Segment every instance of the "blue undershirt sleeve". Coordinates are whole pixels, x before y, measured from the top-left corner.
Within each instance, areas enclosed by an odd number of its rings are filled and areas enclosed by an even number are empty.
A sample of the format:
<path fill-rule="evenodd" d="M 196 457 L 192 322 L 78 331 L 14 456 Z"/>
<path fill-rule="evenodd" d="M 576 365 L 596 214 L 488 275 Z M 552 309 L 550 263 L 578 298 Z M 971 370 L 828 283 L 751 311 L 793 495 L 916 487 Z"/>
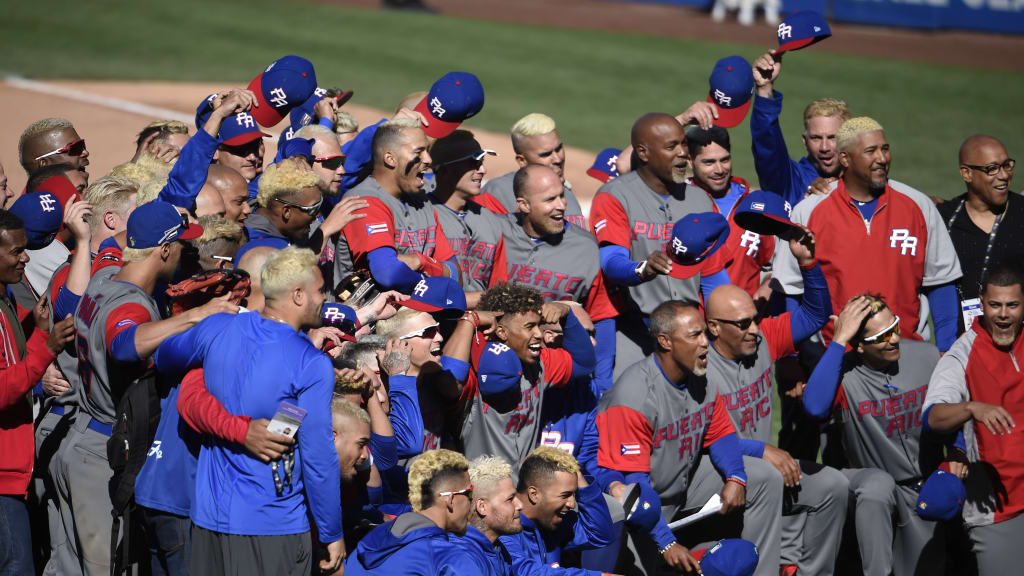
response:
<path fill-rule="evenodd" d="M 595 330 L 597 363 L 594 373 L 595 394 L 599 399 L 615 382 L 613 377 L 616 347 L 616 321 L 614 317 L 595 322 Z"/>
<path fill-rule="evenodd" d="M 709 455 L 714 466 L 728 479 L 740 480 L 745 485 L 747 481 L 738 436 L 734 433 L 725 435 L 720 438 L 709 446 Z"/>
<path fill-rule="evenodd" d="M 935 332 L 935 341 L 938 348 L 941 352 L 946 352 L 957 339 L 958 319 L 958 311 L 959 307 L 957 291 L 953 282 L 925 289 L 931 311 Z"/>
<path fill-rule="evenodd" d="M 571 355 L 573 364 L 572 373 L 572 379 L 583 378 L 593 373 L 597 363 L 596 354 L 589 335 L 579 322 L 574 313 L 570 311 L 567 318 L 563 341 L 563 348 Z"/>
<path fill-rule="evenodd" d="M 805 288 L 801 304 L 791 315 L 790 319 L 792 338 L 794 345 L 798 344 L 819 330 L 828 320 L 833 311 L 827 283 L 819 265 L 816 264 L 813 268 L 802 273 Z"/>
<path fill-rule="evenodd" d="M 613 284 L 629 286 L 634 286 L 642 283 L 642 279 L 637 275 L 635 270 L 639 263 L 630 260 L 628 250 L 621 246 L 613 244 L 607 244 L 600 247 L 600 264 L 606 278 Z"/>
<path fill-rule="evenodd" d="M 73 315 L 81 299 L 81 295 L 77 295 L 72 292 L 65 286 L 61 286 L 56 299 L 53 305 L 54 317 L 58 319 L 64 319 L 69 313 Z"/>
<path fill-rule="evenodd" d="M 373 460 L 379 472 L 394 467 L 397 463 L 397 442 L 395 436 L 384 436 L 371 432 L 369 446 L 371 452 L 373 456 Z"/>
<path fill-rule="evenodd" d="M 424 432 L 424 425 L 418 401 L 418 394 L 416 386 L 416 378 L 403 375 L 392 375 L 389 380 L 389 395 L 391 402 L 391 411 L 389 415 L 395 435 L 397 454 L 399 458 L 406 458 L 414 456 L 422 452 Z"/>
<path fill-rule="evenodd" d="M 739 438 L 738 443 L 739 441 L 739 448 L 742 455 L 750 456 L 756 458 L 763 458 L 766 443 L 759 441 Z"/>
<path fill-rule="evenodd" d="M 700 280 L 701 284 L 701 290 L 705 300 L 710 296 L 714 289 L 721 285 L 730 284 L 731 281 L 725 269 L 705 277 L 702 273 Z"/>
<path fill-rule="evenodd" d="M 808 379 L 803 396 L 803 403 L 805 411 L 813 418 L 820 420 L 824 420 L 828 418 L 838 390 L 842 362 L 845 351 L 845 347 L 837 342 L 831 342 Z"/>
<path fill-rule="evenodd" d="M 459 382 L 464 382 L 467 380 L 470 367 L 469 363 L 460 360 L 449 356 L 442 356 L 441 361 L 441 365 L 442 371 L 448 371 L 454 379 Z"/>
<path fill-rule="evenodd" d="M 393 247 L 382 247 L 371 250 L 367 256 L 371 274 L 376 282 L 387 289 L 395 289 L 406 294 L 410 293 L 415 285 L 423 278 L 422 274 L 411 269 L 397 258 L 397 253 Z"/>
<path fill-rule="evenodd" d="M 318 124 L 330 130 L 334 131 L 334 123 L 332 119 L 324 117 L 318 119 Z"/>
<path fill-rule="evenodd" d="M 112 339 L 109 347 L 111 356 L 118 362 L 137 362 L 142 361 L 136 349 L 134 339 L 136 330 L 139 325 L 134 325 L 125 329 L 119 333 Z"/>

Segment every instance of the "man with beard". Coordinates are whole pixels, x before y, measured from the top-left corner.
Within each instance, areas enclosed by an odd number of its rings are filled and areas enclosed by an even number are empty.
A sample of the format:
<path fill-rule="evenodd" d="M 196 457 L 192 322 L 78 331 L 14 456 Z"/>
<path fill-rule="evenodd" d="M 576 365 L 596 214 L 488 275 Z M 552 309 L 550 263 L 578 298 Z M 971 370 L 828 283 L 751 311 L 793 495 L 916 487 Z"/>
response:
<path fill-rule="evenodd" d="M 794 207 L 810 192 L 826 192 L 828 184 L 836 180 L 842 171 L 838 156 L 837 135 L 839 128 L 851 115 L 848 105 L 841 100 L 826 98 L 813 101 L 804 109 L 804 131 L 801 138 L 808 155 L 799 161 L 791 160 L 778 120 L 782 109 L 782 93 L 773 89 L 781 70 L 781 56 L 769 52 L 758 58 L 753 65 L 753 75 L 756 87 L 750 123 L 755 167 L 762 188 L 779 194 Z M 817 186 L 811 186 L 821 179 Z"/>
<path fill-rule="evenodd" d="M 971 321 L 980 313 L 980 285 L 989 267 L 1001 262 L 1024 262 L 1024 203 L 1010 191 L 1015 161 L 1008 156 L 1005 146 L 998 139 L 985 135 L 974 135 L 964 141 L 959 151 L 959 170 L 967 189 L 967 193 L 937 206 L 945 222 L 960 260 L 964 274 L 958 285 L 962 316 L 960 330 L 969 329 Z"/>
<path fill-rule="evenodd" d="M 345 196 L 365 199 L 368 205 L 355 213 L 364 217 L 345 226 L 336 247 L 334 277 L 340 280 L 356 269 L 368 269 L 378 285 L 409 293 L 424 275 L 459 278 L 459 267 L 438 218 L 434 206 L 423 192 L 424 175 L 431 165 L 427 139 L 418 120 L 400 119 L 380 124 L 373 138 L 373 173 Z"/>
<path fill-rule="evenodd" d="M 295 133 L 294 138 L 313 139 L 312 153 L 313 157 L 312 168 L 320 179 L 319 187 L 325 198 L 338 196 L 342 179 L 345 173 L 344 162 L 346 158 L 341 149 L 336 135 L 327 127 L 312 124 L 303 127 Z"/>
<path fill-rule="evenodd" d="M 1019 359 L 1024 357 L 1024 338 L 1020 337 L 1024 315 L 1024 274 L 1017 263 L 1005 263 L 994 268 L 983 281 L 981 296 L 983 315 L 938 362 L 930 380 L 921 418 L 925 426 L 941 433 L 949 433 L 963 427 L 969 463 L 963 516 L 978 564 L 979 573 L 983 576 L 1011 574 L 1018 571 L 1024 556 L 1019 537 L 1024 525 L 1024 447 L 1015 426 L 1017 420 L 1024 420 L 1024 384 Z"/>
<path fill-rule="evenodd" d="M 445 563 L 461 576 L 511 576 L 512 560 L 499 537 L 517 534 L 523 530 L 520 515 L 523 506 L 511 476 L 511 466 L 500 457 L 480 456 L 470 463 L 469 473 L 474 492 L 468 526 L 465 535 L 451 537 L 452 546 L 443 556 Z"/>
<path fill-rule="evenodd" d="M 881 125 L 869 117 L 857 117 L 844 122 L 837 134 L 839 161 L 843 169 L 842 177 L 831 194 L 808 197 L 793 209 L 792 221 L 810 229 L 817 236 L 817 257 L 828 282 L 832 302 L 846 302 L 856 295 L 871 291 L 877 292 L 899 318 L 905 337 L 920 340 L 930 337 L 927 320 L 929 307 L 935 327 L 935 340 L 940 351 L 947 350 L 956 338 L 957 318 L 957 296 L 954 282 L 961 277 L 960 264 L 941 217 L 930 198 L 909 186 L 888 178 L 891 159 L 889 145 Z M 774 273 L 788 297 L 798 297 L 804 290 L 797 262 L 785 244 L 777 246 Z M 832 324 L 826 324 L 822 331 L 827 340 L 832 336 Z M 927 305 L 922 304 L 921 294 L 927 296 Z"/>

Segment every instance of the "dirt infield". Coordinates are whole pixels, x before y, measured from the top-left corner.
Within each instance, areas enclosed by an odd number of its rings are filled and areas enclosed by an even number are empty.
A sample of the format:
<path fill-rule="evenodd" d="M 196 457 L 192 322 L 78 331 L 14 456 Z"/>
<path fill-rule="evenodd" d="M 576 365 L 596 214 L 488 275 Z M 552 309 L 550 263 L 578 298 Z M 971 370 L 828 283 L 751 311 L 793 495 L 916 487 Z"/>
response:
<path fill-rule="evenodd" d="M 17 162 L 17 141 L 21 132 L 31 121 L 48 116 L 62 116 L 72 121 L 81 136 L 86 139 L 90 155 L 89 173 L 93 179 L 102 176 L 114 166 L 131 158 L 135 151 L 134 137 L 147 122 L 162 118 L 178 119 L 193 125 L 196 105 L 209 94 L 226 89 L 230 86 L 189 83 L 72 82 L 30 82 L 27 87 L 9 82 L 0 83 L 0 100 L 6 104 L 0 108 L 0 159 L 8 175 L 10 189 L 21 191 L 27 178 Z M 598 182 L 584 173 L 593 161 L 593 153 L 573 148 L 567 148 L 566 172 L 585 208 L 589 212 L 589 200 L 599 186 Z M 517 168 L 508 136 L 480 130 L 467 123 L 484 147 L 497 151 L 500 155 L 487 161 L 488 177 L 496 177 Z M 344 107 L 357 118 L 362 126 L 377 122 L 387 114 L 370 108 L 349 104 Z M 266 131 L 275 137 L 267 139 L 267 162 L 272 159 L 276 151 L 277 136 L 286 126 L 282 124 Z M 126 110 L 129 103 L 146 105 L 157 109 L 133 111 Z M 64 93 L 63 97 L 39 91 Z"/>
<path fill-rule="evenodd" d="M 636 33 L 758 45 L 769 47 L 776 46 L 774 29 L 764 24 L 744 28 L 733 20 L 715 24 L 706 12 L 693 8 L 660 4 L 598 0 L 423 0 L 444 15 L 561 27 Z M 1024 37 L 970 32 L 909 30 L 830 23 L 833 37 L 815 46 L 815 50 L 892 59 L 925 61 L 964 66 L 1024 71 Z M 323 2 L 374 8 L 380 6 L 380 0 L 317 0 Z"/>

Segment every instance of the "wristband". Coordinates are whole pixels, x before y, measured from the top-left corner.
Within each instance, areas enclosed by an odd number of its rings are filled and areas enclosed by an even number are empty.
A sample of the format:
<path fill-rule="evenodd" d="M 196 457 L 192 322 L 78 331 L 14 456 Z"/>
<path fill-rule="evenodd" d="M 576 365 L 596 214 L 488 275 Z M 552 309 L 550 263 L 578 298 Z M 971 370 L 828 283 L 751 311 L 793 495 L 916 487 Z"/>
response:
<path fill-rule="evenodd" d="M 667 545 L 663 548 L 660 549 L 660 553 L 664 556 L 665 553 L 672 548 L 677 544 L 677 541 L 672 541 Z"/>
<path fill-rule="evenodd" d="M 809 271 L 813 269 L 814 267 L 818 265 L 818 260 L 817 262 L 816 258 L 811 261 L 809 265 L 805 266 L 799 266 L 800 271 Z"/>
<path fill-rule="evenodd" d="M 726 482 L 734 482 L 746 488 L 747 485 L 746 482 L 736 477 L 730 477 L 726 479 Z"/>

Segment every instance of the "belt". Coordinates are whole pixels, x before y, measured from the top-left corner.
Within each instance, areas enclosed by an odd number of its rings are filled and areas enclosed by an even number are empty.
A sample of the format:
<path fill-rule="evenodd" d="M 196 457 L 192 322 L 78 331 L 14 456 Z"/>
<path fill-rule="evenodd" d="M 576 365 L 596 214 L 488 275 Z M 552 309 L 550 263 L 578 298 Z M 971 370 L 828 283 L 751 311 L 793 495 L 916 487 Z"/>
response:
<path fill-rule="evenodd" d="M 920 477 L 913 477 L 911 478 L 899 481 L 896 481 L 896 485 L 903 487 L 908 487 L 919 493 L 924 480 Z"/>
<path fill-rule="evenodd" d="M 90 419 L 89 423 L 87 424 L 87 428 L 91 429 L 106 436 L 110 437 L 112 434 L 112 424 L 106 424 L 102 423 L 95 419 Z"/>

